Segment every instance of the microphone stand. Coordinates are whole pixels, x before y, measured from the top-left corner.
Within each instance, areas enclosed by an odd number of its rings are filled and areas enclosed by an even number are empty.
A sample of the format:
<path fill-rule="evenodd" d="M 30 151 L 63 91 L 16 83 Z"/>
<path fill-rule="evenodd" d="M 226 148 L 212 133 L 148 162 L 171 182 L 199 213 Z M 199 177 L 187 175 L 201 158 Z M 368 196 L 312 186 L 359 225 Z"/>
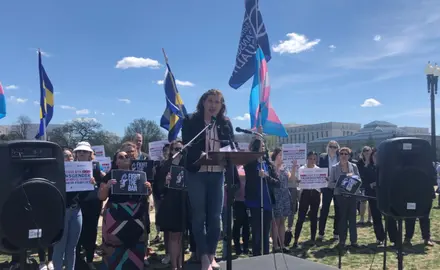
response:
<path fill-rule="evenodd" d="M 213 126 L 215 122 L 216 121 L 213 121 L 204 128 L 193 138 L 186 144 L 176 153 L 172 156 L 172 159 L 175 159 L 179 154 L 183 154 L 181 153 L 186 150 L 186 148 L 190 147 L 194 141 L 202 135 L 207 129 L 211 129 Z"/>
<path fill-rule="evenodd" d="M 232 270 L 232 230 L 232 209 L 234 197 L 235 183 L 235 165 L 231 162 L 230 158 L 226 158 L 226 165 L 229 169 L 231 174 L 229 180 L 226 181 L 227 185 L 226 210 L 226 245 L 226 270 Z M 232 151 L 236 151 L 236 147 L 230 136 L 228 140 Z"/>
<path fill-rule="evenodd" d="M 260 230 L 261 251 L 261 255 L 264 255 L 264 229 L 263 231 L 264 225 L 264 177 L 261 177 L 260 175 L 260 216 L 261 214 L 260 220 L 261 232 Z M 264 160 L 265 159 L 260 158 L 260 170 L 264 168 L 263 166 Z M 255 135 L 259 136 L 261 140 L 265 143 L 265 138 L 260 134 L 255 134 Z M 274 240 L 277 241 L 279 240 Z"/>

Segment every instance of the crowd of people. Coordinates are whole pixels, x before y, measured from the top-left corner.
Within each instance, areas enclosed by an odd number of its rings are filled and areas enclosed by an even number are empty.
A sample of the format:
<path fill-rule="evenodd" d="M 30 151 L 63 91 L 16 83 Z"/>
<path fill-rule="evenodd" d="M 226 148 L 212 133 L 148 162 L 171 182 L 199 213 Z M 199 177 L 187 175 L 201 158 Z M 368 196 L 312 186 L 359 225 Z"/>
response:
<path fill-rule="evenodd" d="M 144 183 L 153 196 L 156 218 L 156 235 L 150 239 L 150 213 L 149 196 L 112 194 L 111 187 L 117 182 L 97 164 L 91 181 L 97 188 L 92 192 L 67 192 L 65 226 L 62 239 L 51 248 L 39 251 L 41 270 L 75 269 L 95 269 L 93 261 L 99 252 L 105 269 L 143 269 L 152 253 L 149 244 L 163 242 L 165 247 L 165 256 L 160 260 L 164 264 L 170 264 L 172 270 L 182 269 L 182 241 L 187 242 L 192 261 L 200 263 L 202 270 L 219 269 L 216 252 L 219 240 L 225 237 L 226 196 L 225 179 L 232 176 L 238 189 L 234 195 L 232 239 L 234 251 L 237 255 L 246 254 L 257 256 L 274 252 L 287 252 L 300 246 L 302 240 L 311 245 L 324 241 L 327 222 L 331 206 L 334 210 L 333 235 L 329 236 L 343 250 L 358 247 L 357 225 L 372 225 L 378 246 L 383 245 L 386 236 L 382 216 L 374 199 L 360 199 L 340 193 L 336 185 L 341 175 L 351 176 L 355 175 L 362 180 L 360 192 L 367 197 L 375 197 L 376 177 L 376 150 L 367 145 L 356 160 L 350 148 L 341 146 L 335 141 L 329 141 L 326 153 L 318 154 L 312 151 L 307 153 L 306 164 L 283 164 L 282 149 L 276 148 L 269 153 L 262 138 L 255 136 L 250 143 L 248 151 L 265 153 L 261 158 L 243 166 L 239 166 L 232 170 L 220 165 L 197 165 L 196 161 L 211 151 L 218 151 L 234 138 L 232 124 L 226 116 L 226 105 L 222 93 L 217 90 L 209 90 L 200 98 L 195 112 L 183 121 L 182 140 L 173 141 L 163 147 L 163 160 L 155 167 L 153 181 Z M 132 142 L 124 142 L 113 157 L 111 169 L 130 170 L 132 160 L 149 160 L 148 155 L 142 151 L 142 135 L 138 133 Z M 320 189 L 301 189 L 297 170 L 306 168 L 328 168 L 328 186 Z M 65 161 L 94 161 L 94 154 L 89 142 L 81 142 L 72 150 L 64 150 Z M 185 168 L 185 189 L 168 188 L 172 178 L 171 169 L 174 165 Z M 425 245 L 432 246 L 429 217 L 419 219 Z M 387 218 L 389 241 L 396 245 L 397 232 L 395 219 Z M 415 219 L 407 219 L 406 224 L 405 243 L 410 243 L 414 233 Z M 301 239 L 301 234 L 306 217 L 310 220 L 310 239 Z M 102 245 L 97 248 L 98 222 L 102 214 Z M 208 125 L 211 126 L 183 152 L 183 147 Z M 259 208 L 262 199 L 264 211 Z M 347 245 L 348 231 L 350 246 Z M 296 225 L 293 217 L 297 214 Z M 357 223 L 357 214 L 361 217 Z"/>

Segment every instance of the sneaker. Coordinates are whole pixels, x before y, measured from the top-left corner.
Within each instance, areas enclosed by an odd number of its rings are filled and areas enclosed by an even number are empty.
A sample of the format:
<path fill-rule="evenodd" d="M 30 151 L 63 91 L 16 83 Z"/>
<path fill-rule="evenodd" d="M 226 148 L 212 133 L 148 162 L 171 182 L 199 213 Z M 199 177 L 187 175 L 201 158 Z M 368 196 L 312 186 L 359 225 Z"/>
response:
<path fill-rule="evenodd" d="M 53 262 L 50 262 L 47 264 L 48 270 L 54 270 L 54 267 Z"/>
<path fill-rule="evenodd" d="M 47 263 L 40 263 L 39 266 L 39 270 L 48 270 L 48 268 L 46 264 Z"/>
<path fill-rule="evenodd" d="M 339 235 L 334 234 L 332 241 L 333 240 L 334 241 L 338 241 L 339 239 Z"/>
<path fill-rule="evenodd" d="M 424 241 L 425 246 L 432 246 L 430 247 L 434 246 L 434 243 L 429 239 L 425 240 Z"/>
<path fill-rule="evenodd" d="M 170 255 L 168 254 L 166 255 L 164 255 L 166 256 L 162 258 L 161 263 L 167 265 L 170 263 Z"/>
<path fill-rule="evenodd" d="M 149 266 L 150 264 L 147 257 L 144 257 L 144 266 Z"/>

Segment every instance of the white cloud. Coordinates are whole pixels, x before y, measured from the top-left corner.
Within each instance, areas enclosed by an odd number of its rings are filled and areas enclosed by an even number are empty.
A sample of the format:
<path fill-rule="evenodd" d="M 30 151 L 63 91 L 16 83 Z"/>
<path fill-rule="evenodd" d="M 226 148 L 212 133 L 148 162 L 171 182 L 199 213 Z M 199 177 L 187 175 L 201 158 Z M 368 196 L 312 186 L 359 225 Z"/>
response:
<path fill-rule="evenodd" d="M 177 79 L 176 80 L 176 85 L 186 87 L 184 86 L 189 87 L 193 87 L 195 84 L 189 81 L 181 81 Z M 159 85 L 163 85 L 164 84 L 164 80 L 158 80 L 156 83 Z"/>
<path fill-rule="evenodd" d="M 61 110 L 62 109 L 69 110 L 76 110 L 76 108 L 68 105 L 60 105 Z"/>
<path fill-rule="evenodd" d="M 130 104 L 131 102 L 131 100 L 123 98 L 119 98 L 121 99 L 118 99 L 118 101 L 126 103 L 126 104 Z"/>
<path fill-rule="evenodd" d="M 34 103 L 32 104 L 36 105 L 40 105 L 40 102 L 36 100 L 32 102 Z"/>
<path fill-rule="evenodd" d="M 95 118 L 82 117 L 78 118 L 73 119 L 73 121 L 88 122 L 97 122 L 99 121 Z"/>
<path fill-rule="evenodd" d="M 55 91 L 54 94 L 59 95 L 60 93 L 61 92 Z"/>
<path fill-rule="evenodd" d="M 27 102 L 29 100 L 27 99 L 18 97 L 12 96 L 11 95 L 9 99 L 13 102 L 20 104 L 23 104 Z"/>
<path fill-rule="evenodd" d="M 112 112 L 111 115 L 114 116 L 116 114 Z"/>
<path fill-rule="evenodd" d="M 86 115 L 90 113 L 91 112 L 87 109 L 83 109 L 79 110 L 76 110 L 76 114 L 79 115 Z"/>
<path fill-rule="evenodd" d="M 375 99 L 371 98 L 367 99 L 366 99 L 363 104 L 359 105 L 362 107 L 376 107 L 382 105 L 380 102 Z"/>
<path fill-rule="evenodd" d="M 329 49 L 332 53 L 336 48 L 336 46 L 334 45 L 331 45 L 330 44 Z"/>
<path fill-rule="evenodd" d="M 377 42 L 380 41 L 381 41 L 382 38 L 381 35 L 375 35 L 373 39 L 373 40 Z"/>
<path fill-rule="evenodd" d="M 41 53 L 42 56 L 45 57 L 49 57 L 52 55 L 50 54 L 49 53 L 44 51 L 40 49 Z M 30 48 L 30 50 L 32 50 L 36 52 L 38 55 L 38 49 L 36 48 Z"/>
<path fill-rule="evenodd" d="M 132 57 L 125 57 L 117 62 L 115 68 L 123 69 L 134 68 L 142 68 L 147 67 L 152 69 L 156 69 L 160 67 L 160 63 L 156 60 L 155 60 L 148 58 L 135 57 L 131 56 Z"/>
<path fill-rule="evenodd" d="M 320 43 L 320 39 L 316 39 L 312 41 L 308 40 L 308 38 L 304 35 L 299 34 L 295 33 L 289 33 L 286 36 L 289 38 L 286 40 L 281 40 L 278 45 L 276 45 L 272 46 L 273 51 L 281 54 L 286 53 L 293 54 L 298 53 L 312 49 L 315 46 Z"/>
<path fill-rule="evenodd" d="M 9 85 L 5 86 L 5 89 L 8 90 L 15 90 L 19 88 L 17 85 L 11 84 L 13 85 Z"/>
<path fill-rule="evenodd" d="M 250 115 L 249 113 L 245 113 L 243 116 L 239 116 L 232 118 L 235 120 L 241 121 L 250 120 Z"/>

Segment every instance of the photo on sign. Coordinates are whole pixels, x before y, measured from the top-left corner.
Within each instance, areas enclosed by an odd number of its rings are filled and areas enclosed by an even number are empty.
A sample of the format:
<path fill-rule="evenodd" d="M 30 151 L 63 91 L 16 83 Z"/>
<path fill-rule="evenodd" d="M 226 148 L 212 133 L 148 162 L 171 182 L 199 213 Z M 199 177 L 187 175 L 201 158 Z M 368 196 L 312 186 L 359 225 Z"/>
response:
<path fill-rule="evenodd" d="M 145 184 L 147 180 L 145 172 L 138 171 L 124 170 L 112 170 L 111 173 L 112 179 L 114 179 L 118 182 L 116 184 L 112 185 L 111 190 L 112 188 L 112 194 L 119 195 L 148 195 L 148 190 Z"/>
<path fill-rule="evenodd" d="M 351 176 L 341 175 L 338 180 L 336 184 L 337 188 L 341 189 L 342 192 L 347 193 L 354 194 L 358 193 L 360 187 L 362 183 L 358 176 L 355 175 Z"/>
<path fill-rule="evenodd" d="M 171 166 L 171 178 L 168 188 L 175 189 L 185 189 L 186 187 L 186 172 L 184 168 L 180 166 Z"/>
<path fill-rule="evenodd" d="M 155 161 L 149 160 L 132 160 L 131 163 L 131 169 L 134 171 L 142 171 L 146 173 L 148 181 L 152 181 L 154 176 L 153 172 L 154 162 Z"/>

